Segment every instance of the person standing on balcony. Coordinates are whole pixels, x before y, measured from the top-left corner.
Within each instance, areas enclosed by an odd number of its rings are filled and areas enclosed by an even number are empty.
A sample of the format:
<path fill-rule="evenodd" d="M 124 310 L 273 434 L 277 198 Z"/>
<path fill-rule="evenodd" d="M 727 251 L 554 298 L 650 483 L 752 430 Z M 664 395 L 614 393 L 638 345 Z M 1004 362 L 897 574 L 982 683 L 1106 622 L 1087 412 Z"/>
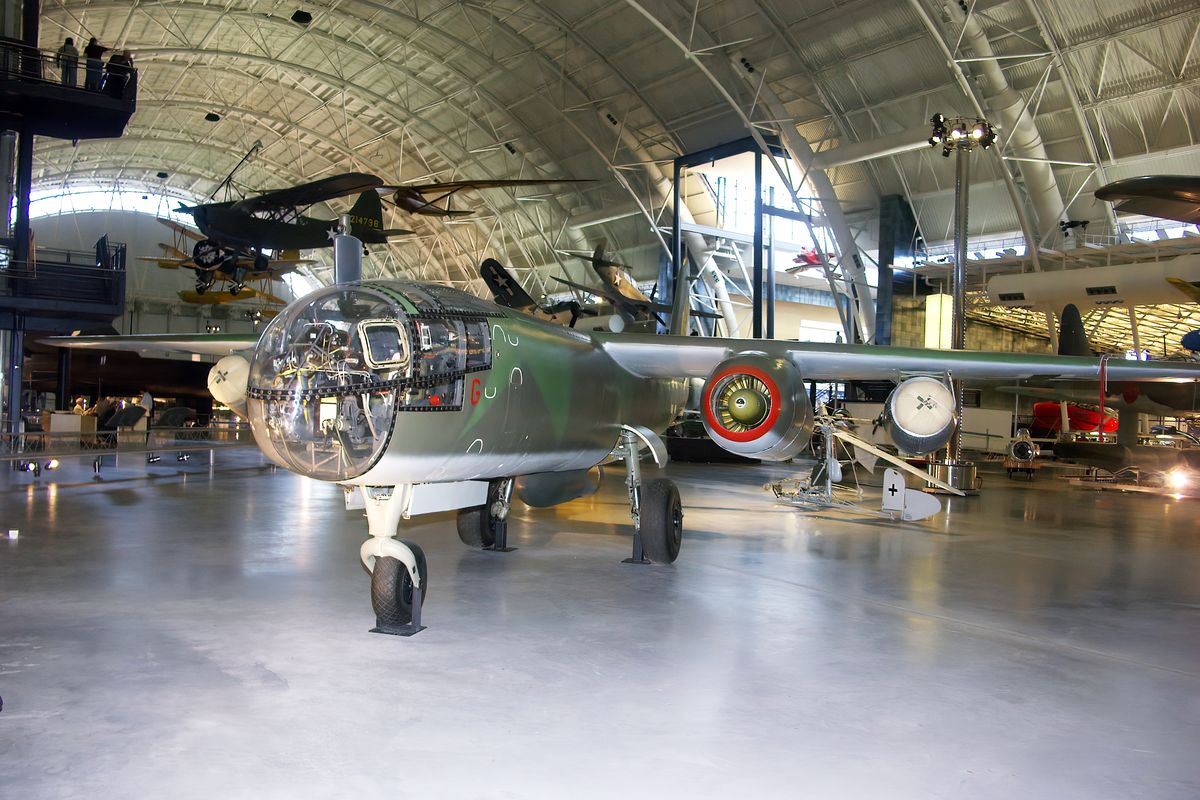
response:
<path fill-rule="evenodd" d="M 110 48 L 99 45 L 95 37 L 91 37 L 84 51 L 86 59 L 85 88 L 91 90 L 99 90 L 101 81 L 102 57 Z"/>
<path fill-rule="evenodd" d="M 132 58 L 129 50 L 113 53 L 108 62 L 104 86 L 105 91 L 112 96 L 119 98 L 123 96 L 133 73 Z"/>
<path fill-rule="evenodd" d="M 73 38 L 67 37 L 62 45 L 56 52 L 55 62 L 60 67 L 61 83 L 66 86 L 75 87 L 77 83 L 77 72 L 79 53 L 74 44 Z"/>

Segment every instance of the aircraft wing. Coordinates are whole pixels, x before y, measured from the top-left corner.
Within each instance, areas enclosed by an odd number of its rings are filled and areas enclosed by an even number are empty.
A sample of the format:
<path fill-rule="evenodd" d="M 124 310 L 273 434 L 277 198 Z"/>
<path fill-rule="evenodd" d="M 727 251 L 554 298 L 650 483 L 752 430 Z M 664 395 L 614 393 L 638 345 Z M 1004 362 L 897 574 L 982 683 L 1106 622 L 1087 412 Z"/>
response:
<path fill-rule="evenodd" d="M 555 277 L 554 279 L 558 282 L 586 293 L 603 297 L 616 306 L 618 304 L 625 305 L 629 303 L 629 299 L 607 286 L 589 286 L 576 283 L 566 279 Z"/>
<path fill-rule="evenodd" d="M 1065 387 L 1049 388 L 1010 386 L 995 387 L 1001 392 L 1029 397 L 1047 401 L 1086 403 L 1097 406 L 1099 402 L 1098 384 L 1090 388 L 1069 388 Z M 1165 416 L 1173 416 L 1179 413 L 1193 413 L 1186 409 L 1175 409 L 1139 393 L 1132 404 L 1127 402 L 1119 392 L 1114 393 L 1111 386 L 1106 398 L 1106 408 L 1111 411 L 1126 408 L 1143 413 Z"/>
<path fill-rule="evenodd" d="M 267 192 L 238 201 L 237 206 L 248 213 L 256 210 L 305 206 L 331 199 L 359 193 L 379 188 L 384 182 L 376 176 L 364 173 L 344 173 L 297 186 Z"/>
<path fill-rule="evenodd" d="M 1114 203 L 1117 211 L 1177 220 L 1189 223 L 1200 223 L 1200 179 L 1196 176 L 1162 175 L 1152 175 L 1124 179 L 1103 186 L 1094 192 L 1098 199 Z"/>
<path fill-rule="evenodd" d="M 286 305 L 286 301 L 272 294 L 257 290 L 251 287 L 244 287 L 235 295 L 228 290 L 208 290 L 202 294 L 192 290 L 183 290 L 178 292 L 178 296 L 186 302 L 199 305 L 217 305 L 258 298 L 265 302 L 278 305 Z"/>
<path fill-rule="evenodd" d="M 641 334 L 611 334 L 596 332 L 596 336 L 608 354 L 624 368 L 640 377 L 707 377 L 718 364 L 730 356 L 745 352 L 757 352 L 792 361 L 806 379 L 828 381 L 896 379 L 902 375 L 951 373 L 956 378 L 991 381 L 1031 380 L 1044 385 L 1059 381 L 1100 380 L 1100 358 L 1021 353 L 937 350 L 866 345 L 810 343 L 769 340 L 729 340 L 694 337 L 665 337 Z M 1200 364 L 1187 362 L 1131 361 L 1114 359 L 1107 362 L 1106 375 L 1108 381 L 1181 381 L 1200 380 Z"/>
<path fill-rule="evenodd" d="M 65 336 L 51 337 L 41 340 L 45 344 L 58 347 L 146 353 L 169 352 L 222 356 L 252 348 L 258 340 L 258 334 L 141 334 L 118 336 Z"/>
<path fill-rule="evenodd" d="M 586 182 L 592 181 L 584 179 L 563 179 L 547 178 L 545 179 L 500 179 L 466 180 L 427 183 L 423 184 L 404 184 L 388 187 L 390 189 L 405 189 L 424 193 L 428 192 L 435 193 L 439 191 L 456 191 L 464 189 L 475 189 L 517 187 Z"/>
<path fill-rule="evenodd" d="M 178 269 L 182 267 L 192 268 L 194 266 L 190 259 L 160 258 L 162 257 L 138 257 L 137 260 L 156 264 L 159 267 L 165 269 Z"/>
<path fill-rule="evenodd" d="M 1196 302 L 1200 303 L 1200 288 L 1192 283 L 1181 278 L 1167 277 L 1167 282 L 1187 297 L 1192 302 Z"/>
<path fill-rule="evenodd" d="M 196 241 L 202 241 L 206 238 L 197 232 L 173 220 L 162 218 L 157 218 L 159 222 L 176 233 Z"/>

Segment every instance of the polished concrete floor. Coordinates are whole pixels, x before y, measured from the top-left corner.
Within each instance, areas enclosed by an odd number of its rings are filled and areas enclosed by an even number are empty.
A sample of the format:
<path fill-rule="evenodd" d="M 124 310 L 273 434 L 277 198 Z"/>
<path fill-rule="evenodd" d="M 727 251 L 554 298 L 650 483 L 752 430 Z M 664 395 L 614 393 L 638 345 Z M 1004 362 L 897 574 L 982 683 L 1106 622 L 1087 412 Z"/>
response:
<path fill-rule="evenodd" d="M 982 497 L 953 501 L 948 513 L 922 523 L 899 525 L 832 514 L 809 516 L 776 504 L 761 487 L 776 468 L 675 466 L 687 510 L 684 553 L 670 568 L 623 565 L 629 546 L 619 473 L 610 473 L 599 496 L 551 511 L 515 511 L 512 554 L 472 552 L 458 542 L 450 514 L 426 519 L 409 532 L 431 557 L 427 630 L 411 640 L 371 634 L 368 582 L 356 556 L 365 528 L 331 487 L 265 468 L 256 453 L 219 452 L 216 470 L 198 462 L 110 469 L 95 483 L 88 468 L 69 465 L 49 479 L 3 472 L 0 489 L 0 547 L 0 798 L 319 798 L 352 797 L 506 798 L 777 797 L 850 798 L 1200 798 L 1200 503 L 1070 490 L 1047 476 L 1028 486 L 990 475 Z"/>

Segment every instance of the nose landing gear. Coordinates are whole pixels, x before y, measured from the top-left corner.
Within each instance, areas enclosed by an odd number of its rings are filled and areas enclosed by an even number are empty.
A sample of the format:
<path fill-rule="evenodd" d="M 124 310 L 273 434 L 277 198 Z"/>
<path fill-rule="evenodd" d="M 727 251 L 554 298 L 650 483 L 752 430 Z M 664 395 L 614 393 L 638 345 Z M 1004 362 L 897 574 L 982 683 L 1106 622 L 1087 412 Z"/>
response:
<path fill-rule="evenodd" d="M 360 557 L 371 575 L 372 605 L 376 615 L 376 625 L 370 632 L 410 637 L 424 629 L 421 620 L 422 605 L 427 593 L 428 570 L 425 556 L 421 548 L 413 542 L 393 538 L 397 531 L 403 508 L 398 487 L 363 487 L 363 493 L 370 537 L 360 548 Z"/>

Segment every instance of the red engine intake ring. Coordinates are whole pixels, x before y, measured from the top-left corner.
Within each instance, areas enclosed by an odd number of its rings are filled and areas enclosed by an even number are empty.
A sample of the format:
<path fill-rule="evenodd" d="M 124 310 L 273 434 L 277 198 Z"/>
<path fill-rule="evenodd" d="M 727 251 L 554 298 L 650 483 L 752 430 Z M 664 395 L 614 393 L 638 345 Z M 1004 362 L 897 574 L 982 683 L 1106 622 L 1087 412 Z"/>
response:
<path fill-rule="evenodd" d="M 749 442 L 757 440 L 772 429 L 782 411 L 782 402 L 778 386 L 763 370 L 750 366 L 733 366 L 714 376 L 707 382 L 702 399 L 703 412 L 706 420 L 714 431 L 719 432 L 722 437 L 738 442 Z M 767 386 L 770 396 L 770 409 L 765 419 L 753 428 L 742 432 L 733 432 L 724 427 L 715 417 L 712 411 L 712 392 L 727 377 L 739 374 L 748 374 L 760 380 Z"/>

